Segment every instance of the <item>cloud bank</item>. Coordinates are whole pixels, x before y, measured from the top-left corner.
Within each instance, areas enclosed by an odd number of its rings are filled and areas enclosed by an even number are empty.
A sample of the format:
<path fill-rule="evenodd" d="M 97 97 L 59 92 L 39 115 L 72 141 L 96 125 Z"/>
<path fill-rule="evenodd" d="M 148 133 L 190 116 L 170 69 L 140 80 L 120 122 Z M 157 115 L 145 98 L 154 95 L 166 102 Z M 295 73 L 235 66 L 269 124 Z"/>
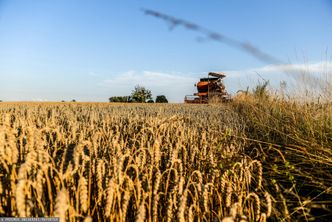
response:
<path fill-rule="evenodd" d="M 252 68 L 241 70 L 229 70 L 224 72 L 228 73 L 230 78 L 234 77 L 239 78 L 237 77 L 242 77 L 246 75 L 260 74 L 265 75 L 269 75 L 270 73 L 270 76 L 277 74 L 284 74 L 289 76 L 295 78 L 299 75 L 305 74 L 322 75 L 326 74 L 327 75 L 331 75 L 332 73 L 332 62 L 315 62 L 317 63 L 312 63 L 304 64 L 306 63 L 298 64 L 293 64 L 273 65 L 269 65 L 260 67 Z"/>

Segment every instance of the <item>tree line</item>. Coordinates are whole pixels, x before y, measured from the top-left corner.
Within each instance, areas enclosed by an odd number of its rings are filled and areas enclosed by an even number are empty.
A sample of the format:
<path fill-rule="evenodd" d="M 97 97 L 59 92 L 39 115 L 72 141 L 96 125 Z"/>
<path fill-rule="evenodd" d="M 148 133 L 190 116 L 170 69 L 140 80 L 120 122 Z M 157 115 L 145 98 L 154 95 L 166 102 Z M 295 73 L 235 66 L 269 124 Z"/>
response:
<path fill-rule="evenodd" d="M 109 98 L 109 102 L 115 102 L 128 103 L 132 102 L 141 103 L 168 103 L 168 100 L 165 95 L 160 95 L 156 96 L 155 102 L 153 99 L 151 90 L 147 89 L 144 87 L 137 85 L 135 87 L 130 96 L 113 96 Z M 76 100 L 74 99 L 70 101 L 72 102 L 76 102 Z M 63 102 L 65 102 L 65 100 L 60 101 Z M 1 103 L 3 101 L 1 100 L 0 100 Z"/>
<path fill-rule="evenodd" d="M 112 102 L 118 102 L 127 103 L 131 102 L 144 103 L 155 103 L 153 102 L 160 103 L 168 103 L 168 101 L 165 95 L 159 95 L 157 96 L 155 102 L 153 99 L 151 90 L 148 89 L 142 86 L 136 85 L 130 96 L 114 96 L 109 98 L 109 101 Z"/>

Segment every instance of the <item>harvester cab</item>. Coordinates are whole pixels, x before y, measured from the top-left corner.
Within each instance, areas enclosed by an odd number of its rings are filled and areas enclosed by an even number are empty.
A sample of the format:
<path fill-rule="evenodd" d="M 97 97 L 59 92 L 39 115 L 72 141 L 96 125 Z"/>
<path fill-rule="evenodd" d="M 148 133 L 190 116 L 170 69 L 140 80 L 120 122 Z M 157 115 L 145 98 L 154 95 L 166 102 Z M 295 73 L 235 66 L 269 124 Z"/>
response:
<path fill-rule="evenodd" d="M 211 103 L 226 102 L 231 100 L 230 96 L 227 92 L 223 83 L 222 79 L 226 77 L 225 73 L 209 72 L 207 78 L 201 78 L 199 82 L 195 84 L 195 85 L 197 89 L 197 93 L 194 93 L 194 95 L 189 95 L 185 96 L 184 102 L 187 103 L 199 103 L 197 104 L 204 103 L 202 104 Z"/>

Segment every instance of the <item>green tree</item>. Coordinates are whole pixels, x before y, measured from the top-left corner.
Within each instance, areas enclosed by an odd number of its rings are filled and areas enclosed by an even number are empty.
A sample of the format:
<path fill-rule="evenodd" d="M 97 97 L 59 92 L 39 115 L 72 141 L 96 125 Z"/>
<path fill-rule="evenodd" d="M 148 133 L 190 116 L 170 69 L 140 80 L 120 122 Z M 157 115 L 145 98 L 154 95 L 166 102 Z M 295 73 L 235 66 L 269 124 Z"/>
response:
<path fill-rule="evenodd" d="M 156 103 L 168 103 L 168 101 L 165 95 L 158 95 L 156 98 Z"/>
<path fill-rule="evenodd" d="M 148 100 L 152 99 L 152 95 L 151 91 L 147 89 L 144 87 L 137 85 L 133 91 L 132 92 L 131 97 L 134 102 L 144 103 Z"/>
<path fill-rule="evenodd" d="M 124 103 L 131 102 L 131 97 L 129 96 L 112 96 L 114 97 L 110 97 L 109 100 L 111 102 L 120 102 Z"/>

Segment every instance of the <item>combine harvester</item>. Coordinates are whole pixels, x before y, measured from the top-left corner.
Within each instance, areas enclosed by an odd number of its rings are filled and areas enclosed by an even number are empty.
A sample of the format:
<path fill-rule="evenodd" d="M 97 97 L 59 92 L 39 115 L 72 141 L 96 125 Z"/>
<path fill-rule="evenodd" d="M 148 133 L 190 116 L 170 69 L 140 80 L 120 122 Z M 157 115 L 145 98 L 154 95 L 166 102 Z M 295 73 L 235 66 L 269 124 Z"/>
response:
<path fill-rule="evenodd" d="M 223 73 L 209 72 L 207 78 L 201 78 L 199 82 L 194 85 L 198 88 L 197 89 L 198 92 L 193 95 L 189 95 L 185 96 L 184 102 L 186 103 L 203 104 L 214 103 L 227 102 L 231 101 L 231 97 L 226 90 L 222 80 L 222 79 L 227 76 Z"/>

